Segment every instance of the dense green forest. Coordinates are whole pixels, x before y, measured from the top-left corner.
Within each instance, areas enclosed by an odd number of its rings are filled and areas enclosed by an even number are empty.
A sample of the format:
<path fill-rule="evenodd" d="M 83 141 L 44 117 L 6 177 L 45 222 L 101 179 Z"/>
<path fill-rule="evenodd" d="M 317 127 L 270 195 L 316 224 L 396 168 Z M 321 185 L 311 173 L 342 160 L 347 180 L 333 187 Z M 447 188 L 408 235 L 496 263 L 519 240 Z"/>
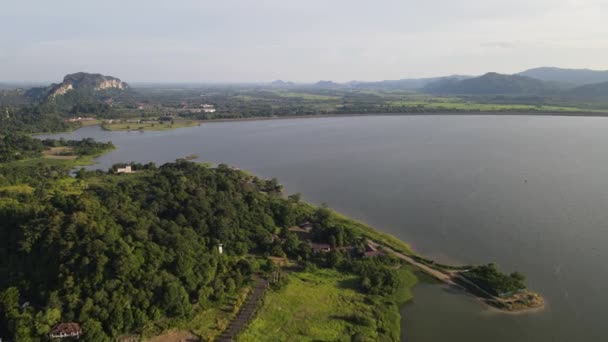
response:
<path fill-rule="evenodd" d="M 43 175 L 24 177 L 39 188 L 35 193 L 5 193 L 0 200 L 0 313 L 3 317 L 0 333 L 20 341 L 35 341 L 48 333 L 52 325 L 60 321 L 81 321 L 87 340 L 100 341 L 138 330 L 146 323 L 164 317 L 188 317 L 196 306 L 199 310 L 244 286 L 252 271 L 249 255 L 284 255 L 323 267 L 331 267 L 361 275 L 361 290 L 376 295 L 391 295 L 401 286 L 391 261 L 358 261 L 345 251 L 312 255 L 310 246 L 286 229 L 303 220 L 315 220 L 315 238 L 331 241 L 336 246 L 362 244 L 361 237 L 346 227 L 332 225 L 328 218 L 331 213 L 325 208 L 314 210 L 295 196 L 285 199 L 276 192 L 261 191 L 276 188 L 271 181 L 263 181 L 222 165 L 212 168 L 184 161 L 159 166 L 151 164 L 134 166 L 139 172 L 131 176 L 98 172 L 80 172 L 69 190 L 56 191 Z M 218 255 L 218 243 L 224 244 L 224 255 Z M 69 176 L 56 175 L 56 179 Z"/>

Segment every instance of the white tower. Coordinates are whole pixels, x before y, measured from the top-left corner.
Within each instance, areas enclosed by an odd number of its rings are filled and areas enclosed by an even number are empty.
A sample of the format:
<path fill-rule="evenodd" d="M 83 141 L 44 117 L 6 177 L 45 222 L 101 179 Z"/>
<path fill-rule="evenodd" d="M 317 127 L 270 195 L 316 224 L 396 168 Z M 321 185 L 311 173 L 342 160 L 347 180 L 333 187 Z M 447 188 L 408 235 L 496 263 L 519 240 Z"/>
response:
<path fill-rule="evenodd" d="M 223 244 L 220 243 L 218 247 L 219 254 L 221 255 L 223 252 Z"/>

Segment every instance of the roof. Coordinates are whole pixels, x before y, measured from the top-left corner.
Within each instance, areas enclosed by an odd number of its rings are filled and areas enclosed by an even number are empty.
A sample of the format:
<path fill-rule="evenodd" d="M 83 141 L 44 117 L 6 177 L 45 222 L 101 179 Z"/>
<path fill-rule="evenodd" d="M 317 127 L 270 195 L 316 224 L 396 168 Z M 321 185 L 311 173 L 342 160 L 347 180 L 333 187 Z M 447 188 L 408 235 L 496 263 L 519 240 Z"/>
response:
<path fill-rule="evenodd" d="M 66 323 L 62 323 L 55 325 L 51 331 L 52 336 L 53 335 L 61 335 L 59 334 L 72 335 L 81 334 L 82 332 L 80 325 L 77 323 L 72 322 L 68 322 Z"/>
<path fill-rule="evenodd" d="M 295 232 L 308 233 L 309 231 L 303 228 L 296 226 L 292 226 L 294 227 L 290 227 L 288 230 L 292 232 Z"/>
<path fill-rule="evenodd" d="M 298 226 L 301 228 L 307 229 L 311 229 L 313 226 L 310 222 L 306 221 L 307 222 L 300 223 Z"/>
<path fill-rule="evenodd" d="M 312 249 L 315 250 L 331 250 L 331 246 L 329 244 L 321 243 L 314 243 L 314 242 L 310 244 Z"/>

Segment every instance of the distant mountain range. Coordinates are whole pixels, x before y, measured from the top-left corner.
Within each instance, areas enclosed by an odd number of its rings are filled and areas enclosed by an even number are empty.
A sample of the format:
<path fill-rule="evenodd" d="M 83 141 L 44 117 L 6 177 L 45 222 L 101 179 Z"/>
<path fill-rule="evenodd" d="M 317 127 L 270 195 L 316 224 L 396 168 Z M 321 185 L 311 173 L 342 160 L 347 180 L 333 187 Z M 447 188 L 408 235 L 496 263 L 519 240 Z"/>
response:
<path fill-rule="evenodd" d="M 567 96 L 581 98 L 596 98 L 594 99 L 600 98 L 604 99 L 608 101 L 608 82 L 604 82 L 602 83 L 590 84 L 577 87 L 570 90 L 565 94 Z"/>
<path fill-rule="evenodd" d="M 550 67 L 541 67 L 527 70 L 513 75 L 509 75 L 492 72 L 479 76 L 473 76 L 457 75 L 441 77 L 389 80 L 370 82 L 353 81 L 344 83 L 338 83 L 330 81 L 322 81 L 315 83 L 312 87 L 340 89 L 395 89 L 420 91 L 438 94 L 471 95 L 548 95 L 553 94 L 563 96 L 580 96 L 586 94 L 598 97 L 603 96 L 608 99 L 608 94 L 604 82 L 608 82 L 608 71 L 598 71 L 586 69 L 565 69 Z"/>
<path fill-rule="evenodd" d="M 344 84 L 338 83 L 331 81 L 322 80 L 312 85 L 316 87 L 329 88 L 333 88 L 342 87 L 346 85 Z"/>
<path fill-rule="evenodd" d="M 422 89 L 431 93 L 454 94 L 468 94 L 485 95 L 500 94 L 509 95 L 532 94 L 540 94 L 557 89 L 556 86 L 540 80 L 524 76 L 516 75 L 505 75 L 491 72 L 479 77 L 465 79 L 461 80 L 453 79 L 443 79 L 429 84 Z"/>
<path fill-rule="evenodd" d="M 443 79 L 429 84 L 421 90 L 425 92 L 437 94 L 471 95 L 475 96 L 492 95 L 510 95 L 514 96 L 537 95 L 552 95 L 575 98 L 581 98 L 608 99 L 608 81 L 579 85 L 583 82 L 591 82 L 603 79 L 604 72 L 600 71 L 547 68 L 539 68 L 512 75 L 489 73 L 478 77 L 460 80 Z M 524 75 L 537 75 L 538 78 Z"/>
<path fill-rule="evenodd" d="M 455 75 L 442 77 L 420 78 L 392 80 L 386 80 L 374 82 L 352 81 L 344 83 L 339 83 L 329 80 L 323 80 L 313 84 L 298 84 L 291 82 L 279 80 L 269 83 L 274 87 L 302 87 L 344 91 L 364 89 L 381 90 L 409 90 L 441 95 L 488 96 L 504 95 L 509 96 L 554 96 L 600 100 L 608 102 L 608 71 L 598 71 L 586 69 L 565 69 L 549 67 L 542 67 L 528 70 L 511 75 L 490 72 L 480 76 Z M 120 95 L 125 90 L 129 88 L 128 84 L 115 77 L 88 73 L 80 72 L 64 76 L 63 82 L 49 86 L 32 88 L 24 92 L 26 97 L 38 101 L 43 101 L 53 99 L 60 102 L 73 103 L 86 99 L 90 100 L 103 99 Z"/>
<path fill-rule="evenodd" d="M 551 67 L 543 67 L 531 69 L 518 73 L 518 75 L 525 76 L 548 82 L 557 82 L 574 86 L 577 86 L 596 83 L 608 82 L 608 71 L 599 71 L 587 69 L 566 69 Z"/>
<path fill-rule="evenodd" d="M 372 88 L 383 89 L 381 88 L 412 90 L 421 89 L 434 82 L 445 80 L 461 80 L 471 78 L 474 76 L 456 75 L 452 75 L 452 76 L 410 79 L 388 80 L 373 82 L 366 82 L 352 81 L 347 83 L 347 85 L 353 88 L 365 88 L 369 89 Z"/>
<path fill-rule="evenodd" d="M 272 82 L 271 81 L 271 85 L 278 86 L 292 86 L 296 84 L 293 82 L 280 80 L 276 80 Z"/>

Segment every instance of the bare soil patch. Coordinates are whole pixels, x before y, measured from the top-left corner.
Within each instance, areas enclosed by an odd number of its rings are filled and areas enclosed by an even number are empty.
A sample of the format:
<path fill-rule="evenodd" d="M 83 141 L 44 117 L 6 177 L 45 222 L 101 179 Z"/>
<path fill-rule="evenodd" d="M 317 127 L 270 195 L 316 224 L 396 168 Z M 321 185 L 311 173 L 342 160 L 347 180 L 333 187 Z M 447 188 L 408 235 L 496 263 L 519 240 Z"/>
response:
<path fill-rule="evenodd" d="M 180 331 L 171 331 L 159 336 L 146 340 L 146 342 L 200 342 L 200 338 L 188 331 L 178 330 Z"/>

